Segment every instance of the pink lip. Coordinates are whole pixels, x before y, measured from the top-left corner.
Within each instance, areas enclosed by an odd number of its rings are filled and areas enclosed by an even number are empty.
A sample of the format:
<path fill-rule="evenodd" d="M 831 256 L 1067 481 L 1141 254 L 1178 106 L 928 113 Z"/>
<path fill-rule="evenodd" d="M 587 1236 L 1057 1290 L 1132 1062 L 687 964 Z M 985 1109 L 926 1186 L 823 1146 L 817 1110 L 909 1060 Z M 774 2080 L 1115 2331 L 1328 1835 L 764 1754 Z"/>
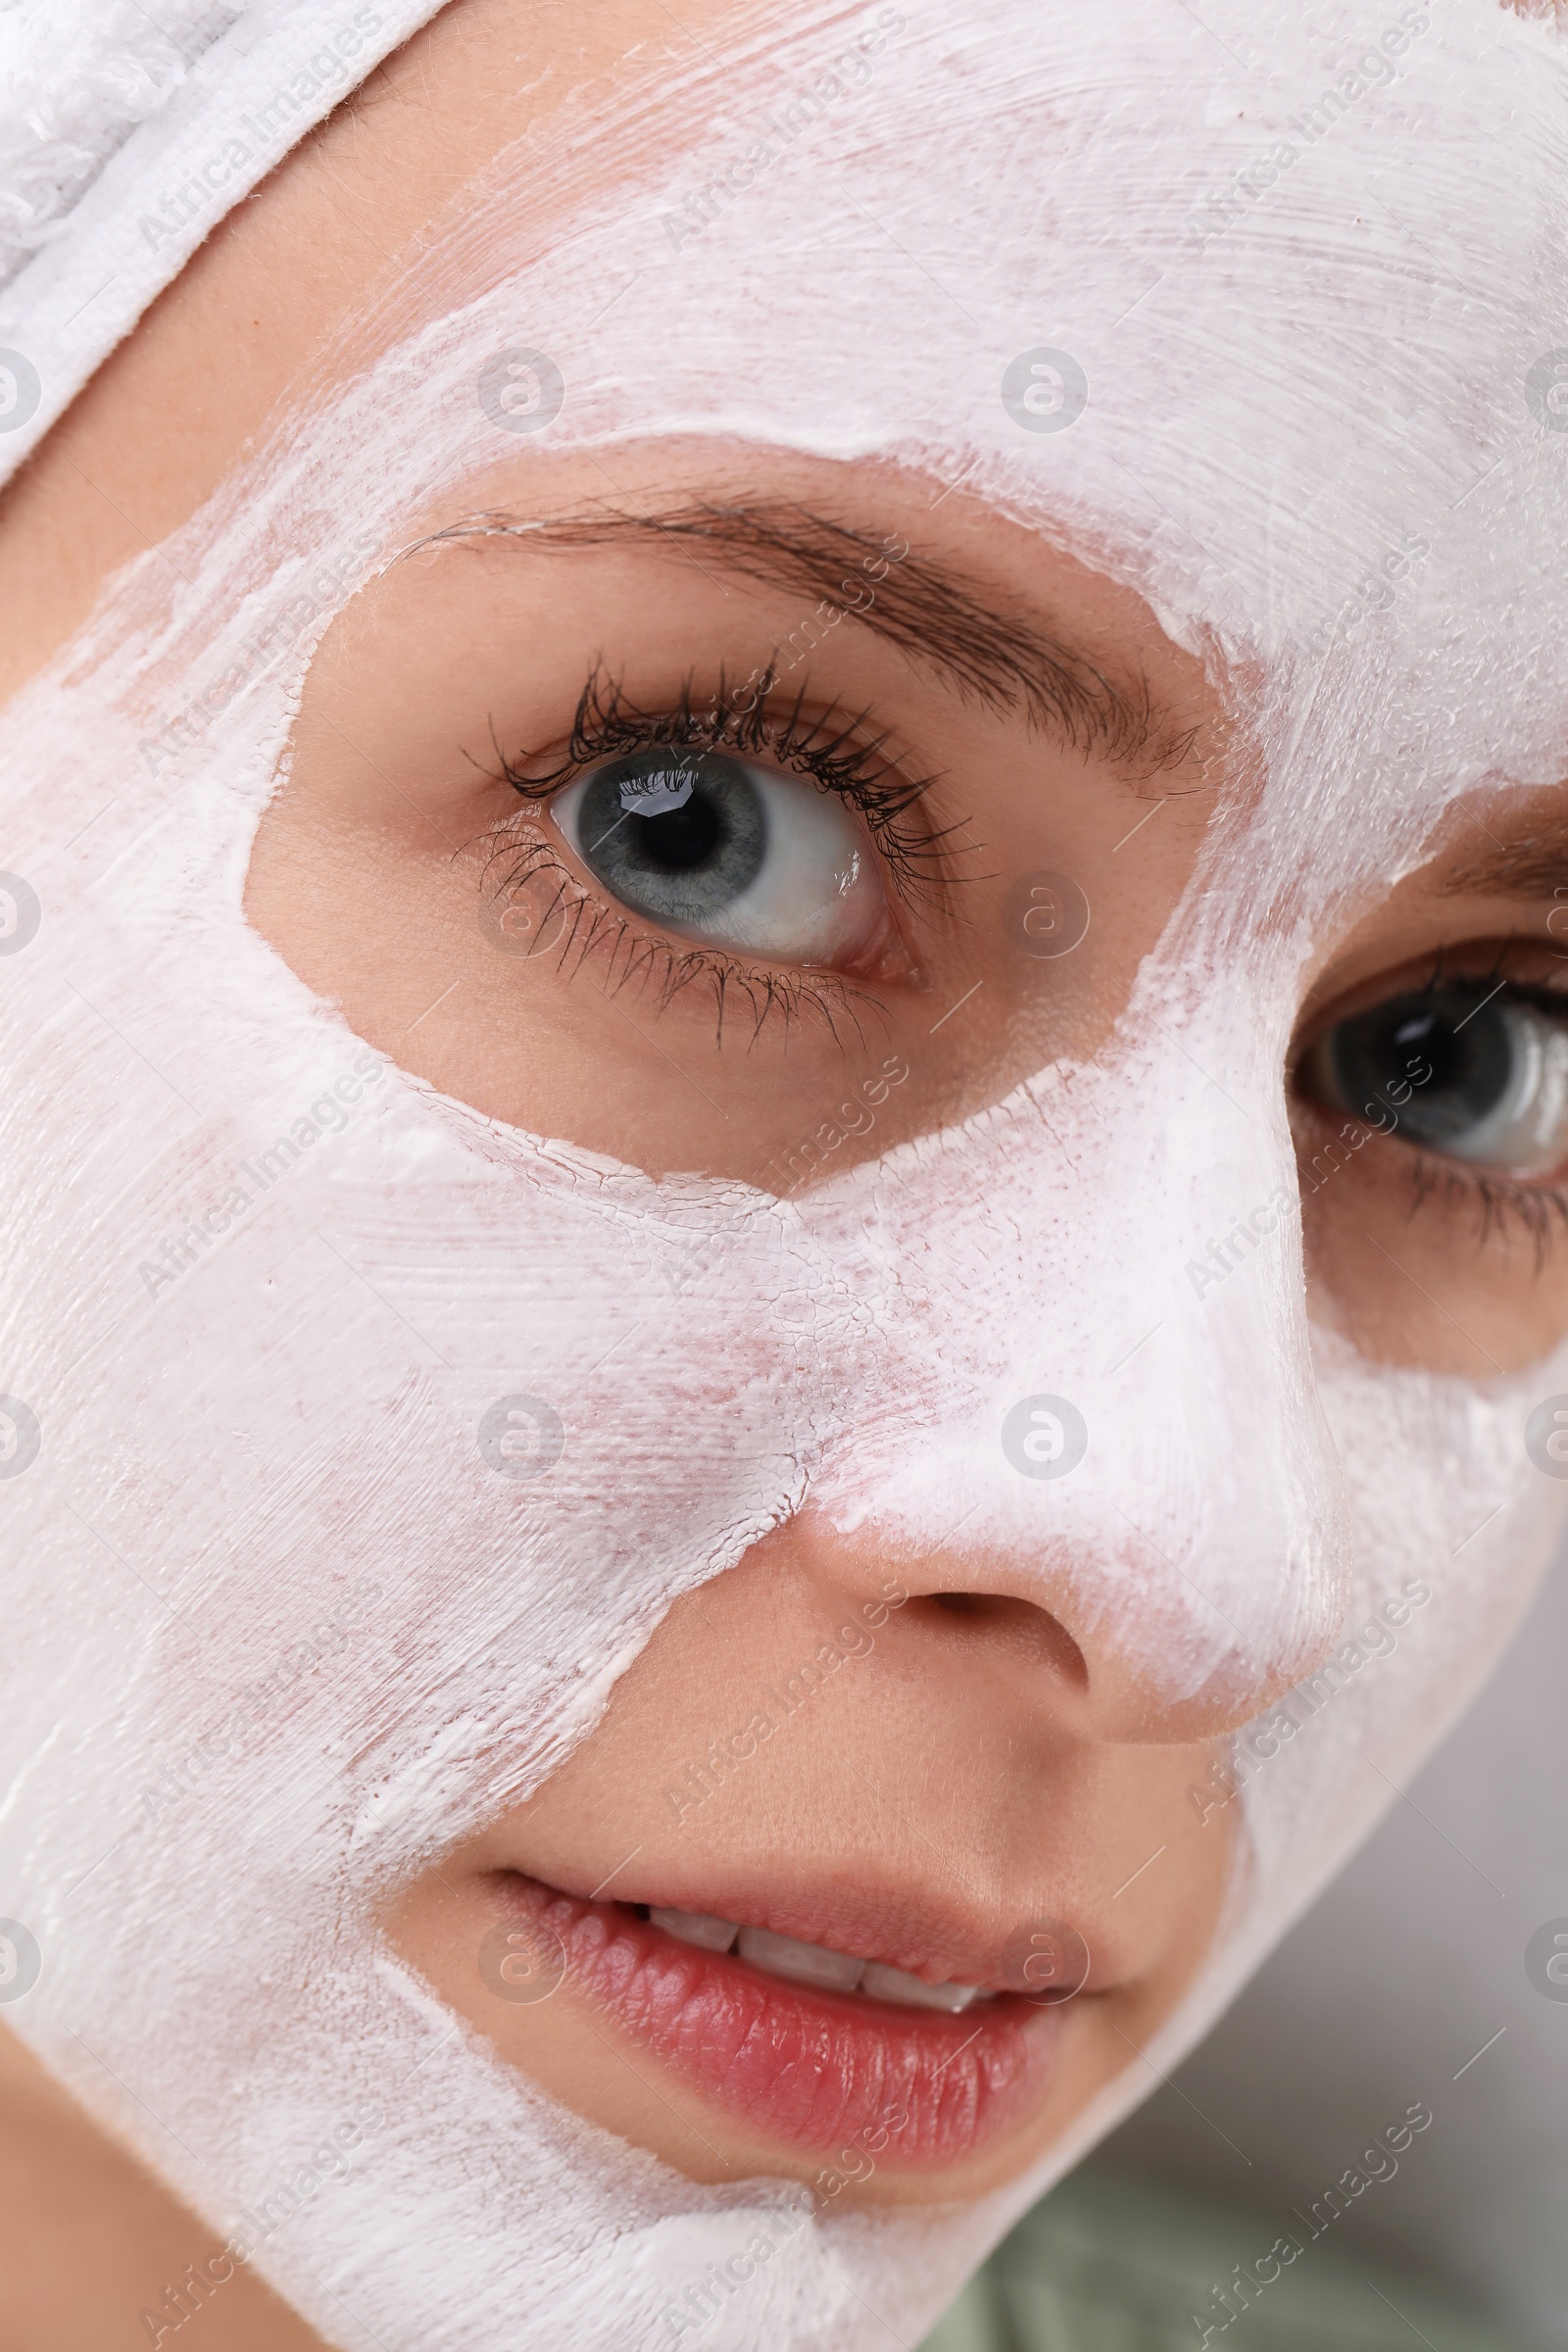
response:
<path fill-rule="evenodd" d="M 1039 2107 L 1054 2072 L 1067 2006 L 1043 2008 L 1006 1994 L 956 2016 L 895 2007 L 863 1996 L 820 1991 L 775 1978 L 731 1955 L 710 1954 L 679 1942 L 622 1904 L 582 1900 L 509 1871 L 499 1881 L 510 1915 L 564 1959 L 564 1985 L 593 2003 L 617 2029 L 680 2076 L 707 2100 L 763 2136 L 792 2147 L 850 2155 L 853 2149 L 899 2169 L 948 2167 L 997 2139 Z"/>

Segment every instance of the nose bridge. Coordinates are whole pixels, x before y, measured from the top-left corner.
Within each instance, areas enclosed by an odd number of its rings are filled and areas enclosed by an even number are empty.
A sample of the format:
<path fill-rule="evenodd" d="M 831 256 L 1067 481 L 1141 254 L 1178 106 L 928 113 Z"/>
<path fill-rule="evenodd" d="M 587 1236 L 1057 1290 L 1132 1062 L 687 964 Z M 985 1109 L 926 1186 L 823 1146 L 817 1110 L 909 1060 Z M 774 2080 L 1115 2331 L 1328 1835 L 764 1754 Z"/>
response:
<path fill-rule="evenodd" d="M 1317 1397 L 1307 1340 L 1296 1171 L 1275 1047 L 1238 1022 L 1195 1046 L 1160 1029 L 1102 1066 L 1054 1069 L 941 1143 L 891 1155 L 859 1190 L 862 1222 L 874 1222 L 888 1258 L 888 1311 L 871 1378 L 849 1383 L 855 1403 L 817 1482 L 816 1499 L 844 1525 L 883 1524 L 912 1550 L 946 1552 L 948 1576 L 1034 1599 L 1065 1623 L 1087 1654 L 1167 1706 L 1207 1694 L 1244 1716 L 1312 1666 L 1336 1634 L 1348 1586 L 1338 1459 Z"/>

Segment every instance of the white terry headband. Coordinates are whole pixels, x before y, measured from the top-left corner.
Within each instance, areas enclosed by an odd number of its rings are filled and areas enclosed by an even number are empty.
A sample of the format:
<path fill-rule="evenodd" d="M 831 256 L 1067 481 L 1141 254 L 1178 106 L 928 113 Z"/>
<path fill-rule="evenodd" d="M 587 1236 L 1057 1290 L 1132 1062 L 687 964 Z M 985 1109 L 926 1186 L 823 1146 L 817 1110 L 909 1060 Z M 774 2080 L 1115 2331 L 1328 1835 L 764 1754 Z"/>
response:
<path fill-rule="evenodd" d="M 316 0 L 161 0 L 156 19 L 135 0 L 0 0 L 0 483 L 15 471 L 107 357 L 227 212 L 390 53 L 440 11 L 443 0 L 384 0 L 325 9 Z"/>

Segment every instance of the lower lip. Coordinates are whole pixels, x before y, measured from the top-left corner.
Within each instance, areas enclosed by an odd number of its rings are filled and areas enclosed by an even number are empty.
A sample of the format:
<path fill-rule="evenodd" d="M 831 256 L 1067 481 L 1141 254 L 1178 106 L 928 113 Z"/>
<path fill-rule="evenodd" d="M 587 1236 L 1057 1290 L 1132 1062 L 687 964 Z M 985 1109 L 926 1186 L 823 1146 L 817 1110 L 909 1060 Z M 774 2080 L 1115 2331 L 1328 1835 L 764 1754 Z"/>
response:
<path fill-rule="evenodd" d="M 510 1910 L 558 1938 L 566 1958 L 563 1985 L 588 1999 L 623 2034 L 682 2078 L 706 2100 L 769 2139 L 796 2148 L 866 2158 L 901 2169 L 949 2167 L 998 2140 L 1039 2107 L 1051 2083 L 1066 2010 L 1004 1994 L 957 2016 L 908 2011 L 855 1994 L 823 1993 L 771 1976 L 739 1959 L 685 1946 L 620 1904 L 584 1902 L 513 1873 L 504 1880 Z"/>

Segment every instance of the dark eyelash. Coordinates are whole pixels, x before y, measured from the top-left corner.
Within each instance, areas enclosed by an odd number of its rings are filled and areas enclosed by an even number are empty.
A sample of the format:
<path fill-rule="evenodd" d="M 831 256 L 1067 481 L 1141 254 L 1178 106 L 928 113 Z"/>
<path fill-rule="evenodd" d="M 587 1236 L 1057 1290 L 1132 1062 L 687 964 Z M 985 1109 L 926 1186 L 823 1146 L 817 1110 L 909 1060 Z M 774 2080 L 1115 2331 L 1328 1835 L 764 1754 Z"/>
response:
<path fill-rule="evenodd" d="M 907 821 L 939 777 L 910 777 L 887 753 L 888 731 L 866 736 L 870 706 L 850 716 L 837 703 L 821 715 L 806 717 L 804 686 L 789 707 L 774 713 L 765 708 L 777 678 L 772 663 L 739 690 L 755 696 L 748 711 L 736 710 L 722 669 L 711 700 L 698 700 L 689 673 L 672 708 L 645 710 L 630 700 L 621 683 L 597 662 L 579 698 L 569 742 L 559 760 L 547 769 L 527 751 L 509 757 L 496 742 L 499 777 L 526 801 L 547 801 L 589 766 L 608 758 L 665 746 L 683 750 L 728 750 L 752 757 L 766 755 L 777 765 L 809 775 L 821 789 L 839 794 L 861 813 L 904 898 L 941 905 L 952 880 L 948 848 L 959 826 L 932 827 Z"/>
<path fill-rule="evenodd" d="M 1408 994 L 1419 997 L 1437 993 L 1441 989 L 1468 983 L 1486 992 L 1502 984 L 1511 998 L 1555 1016 L 1568 1019 L 1568 981 L 1560 985 L 1527 981 L 1513 976 L 1518 949 L 1522 946 L 1539 947 L 1539 941 L 1524 939 L 1497 942 L 1490 966 L 1480 971 L 1469 965 L 1457 970 L 1452 967 L 1452 950 L 1438 949 L 1426 978 Z"/>
<path fill-rule="evenodd" d="M 1434 1195 L 1447 1203 L 1477 1211 L 1477 1249 L 1482 1250 L 1492 1237 L 1505 1238 L 1511 1230 L 1521 1230 L 1531 1241 L 1537 1276 L 1543 1271 L 1553 1250 L 1568 1231 L 1568 1186 L 1529 1186 L 1494 1172 L 1479 1170 L 1466 1176 L 1451 1163 L 1416 1148 L 1408 1180 L 1412 1188 L 1411 1218 Z"/>
<path fill-rule="evenodd" d="M 820 1020 L 833 1042 L 843 1050 L 840 1017 L 850 1025 L 862 1049 L 867 1041 L 860 1013 L 881 1020 L 881 1008 L 870 995 L 840 976 L 751 967 L 722 950 L 680 946 L 662 935 L 641 932 L 612 906 L 597 904 L 583 893 L 546 843 L 533 844 L 506 877 L 503 888 L 514 883 L 520 874 L 547 872 L 559 877 L 556 906 L 565 911 L 565 929 L 560 945 L 558 968 L 580 970 L 593 953 L 607 954 L 606 992 L 616 996 L 629 986 L 656 989 L 659 1013 L 695 984 L 712 989 L 716 1042 L 722 1045 L 726 1015 L 734 1004 L 750 1015 L 753 1047 L 769 1020 L 782 1019 L 786 1040 L 793 1025 L 807 1013 Z"/>
<path fill-rule="evenodd" d="M 846 721 L 837 708 L 807 722 L 799 695 L 786 716 L 761 710 L 775 678 L 771 665 L 757 677 L 753 710 L 736 710 L 722 670 L 711 702 L 697 701 L 689 674 L 673 707 L 651 712 L 638 708 L 599 662 L 584 685 L 564 753 L 547 768 L 528 751 L 507 755 L 491 729 L 499 780 L 527 803 L 540 804 L 605 758 L 664 746 L 686 750 L 729 748 L 803 770 L 860 809 L 904 896 L 942 896 L 949 880 L 941 846 L 953 829 L 907 827 L 903 820 L 937 779 L 909 777 L 883 756 L 887 736 L 861 736 L 869 710 Z M 485 866 L 513 858 L 499 887 L 505 893 L 530 872 L 558 876 L 553 907 L 566 915 L 558 966 L 579 971 L 592 955 L 603 955 L 609 993 L 654 990 L 660 1013 L 696 983 L 711 988 L 718 1043 L 732 1007 L 744 1008 L 755 1043 L 770 1020 L 782 1019 L 786 1036 L 803 1015 L 817 1018 L 842 1051 L 841 1020 L 865 1047 L 864 1015 L 878 1025 L 886 1018 L 875 997 L 839 975 L 753 967 L 722 949 L 681 945 L 633 924 L 618 908 L 587 896 L 547 843 L 535 840 L 520 851 L 504 826 L 491 839 Z"/>
<path fill-rule="evenodd" d="M 725 951 L 680 944 L 660 934 L 640 931 L 626 913 L 585 892 L 546 841 L 534 839 L 520 848 L 505 827 L 487 838 L 484 853 L 486 878 L 495 863 L 509 860 L 494 896 L 499 900 L 523 880 L 542 874 L 553 878 L 555 897 L 541 914 L 540 929 L 545 929 L 558 913 L 564 917 L 557 969 L 579 972 L 592 955 L 604 954 L 606 993 L 618 996 L 627 986 L 656 990 L 659 1013 L 697 983 L 712 989 L 717 1043 L 722 1044 L 726 1015 L 732 1004 L 744 1007 L 751 1017 L 753 1046 L 770 1019 L 782 1018 L 786 1036 L 804 1014 L 817 1018 L 842 1052 L 841 1017 L 863 1049 L 868 1042 L 861 1015 L 885 1027 L 885 1012 L 874 997 L 841 975 L 750 966 Z"/>

